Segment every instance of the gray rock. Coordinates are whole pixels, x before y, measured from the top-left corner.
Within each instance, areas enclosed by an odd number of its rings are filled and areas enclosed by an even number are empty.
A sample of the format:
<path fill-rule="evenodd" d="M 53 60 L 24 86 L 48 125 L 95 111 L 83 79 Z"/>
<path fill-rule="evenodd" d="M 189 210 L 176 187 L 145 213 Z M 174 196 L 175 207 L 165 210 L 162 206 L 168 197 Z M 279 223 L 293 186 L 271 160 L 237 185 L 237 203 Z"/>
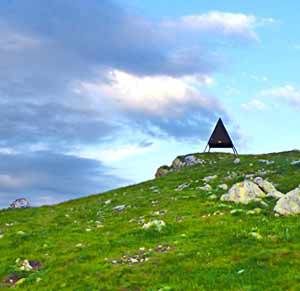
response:
<path fill-rule="evenodd" d="M 240 159 L 238 158 L 237 158 L 232 162 L 235 164 L 239 164 L 240 163 Z"/>
<path fill-rule="evenodd" d="M 204 186 L 197 187 L 197 189 L 205 191 L 211 191 L 212 189 L 212 188 L 209 184 L 205 184 Z"/>
<path fill-rule="evenodd" d="M 177 191 L 181 191 L 186 188 L 190 186 L 190 184 L 189 183 L 185 183 L 180 185 L 174 190 Z"/>
<path fill-rule="evenodd" d="M 266 196 L 264 192 L 254 183 L 250 181 L 247 180 L 242 182 L 234 184 L 227 194 L 221 196 L 221 201 L 229 201 L 237 203 L 247 204 L 250 202 L 257 201 L 261 201 L 261 198 L 263 198 Z"/>
<path fill-rule="evenodd" d="M 275 163 L 274 161 L 267 160 L 263 159 L 259 159 L 261 160 L 258 160 L 258 162 L 268 165 L 271 165 Z"/>
<path fill-rule="evenodd" d="M 267 197 L 272 197 L 276 199 L 280 199 L 280 198 L 284 197 L 284 194 L 278 191 L 273 184 L 267 181 L 260 177 L 256 177 L 254 180 L 254 184 L 255 182 L 267 195 Z"/>
<path fill-rule="evenodd" d="M 186 163 L 182 162 L 180 158 L 176 158 L 172 163 L 171 168 L 175 169 L 176 170 L 181 168 L 185 166 L 185 164 Z"/>
<path fill-rule="evenodd" d="M 120 212 L 124 210 L 126 207 L 126 205 L 119 205 L 114 207 L 113 206 L 113 210 Z"/>
<path fill-rule="evenodd" d="M 295 215 L 300 213 L 300 189 L 299 187 L 289 192 L 283 197 L 278 200 L 275 206 L 274 211 L 279 214 L 285 216 L 291 215 Z"/>
<path fill-rule="evenodd" d="M 185 161 L 185 165 L 187 166 L 191 166 L 197 164 L 197 158 L 195 156 L 191 155 L 187 156 L 186 156 L 184 160 Z"/>
<path fill-rule="evenodd" d="M 30 207 L 30 205 L 29 201 L 25 198 L 18 198 L 20 199 L 16 199 L 13 203 L 10 204 L 10 208 L 26 208 Z"/>
<path fill-rule="evenodd" d="M 217 178 L 217 175 L 213 175 L 215 176 L 208 176 L 203 178 L 203 181 L 208 182 L 212 180 Z"/>

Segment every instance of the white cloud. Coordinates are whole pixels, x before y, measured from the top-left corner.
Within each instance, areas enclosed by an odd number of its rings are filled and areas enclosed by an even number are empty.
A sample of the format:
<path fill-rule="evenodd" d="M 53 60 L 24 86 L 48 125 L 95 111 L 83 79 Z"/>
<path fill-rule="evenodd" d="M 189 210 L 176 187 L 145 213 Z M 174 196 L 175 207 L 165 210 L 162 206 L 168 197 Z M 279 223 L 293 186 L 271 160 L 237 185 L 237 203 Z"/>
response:
<path fill-rule="evenodd" d="M 165 21 L 163 25 L 170 28 L 186 29 L 193 30 L 199 32 L 212 32 L 226 36 L 235 36 L 250 39 L 258 39 L 254 29 L 258 24 L 258 21 L 256 17 L 252 15 L 248 15 L 240 13 L 230 13 L 215 11 L 204 14 L 184 16 L 176 20 Z"/>
<path fill-rule="evenodd" d="M 261 111 L 267 109 L 267 105 L 261 101 L 257 99 L 254 99 L 252 100 L 247 103 L 242 104 L 241 106 L 243 110 L 248 111 L 259 110 Z"/>
<path fill-rule="evenodd" d="M 75 154 L 80 157 L 83 158 L 95 159 L 106 163 L 120 161 L 125 159 L 131 156 L 133 156 L 145 153 L 150 151 L 152 147 L 145 147 L 137 145 L 133 145 L 127 144 L 129 145 L 117 146 L 112 146 L 109 148 L 100 149 L 99 151 L 99 148 L 89 148 L 87 147 L 71 153 Z"/>
<path fill-rule="evenodd" d="M 197 88 L 198 84 L 207 85 L 213 84 L 213 79 L 207 76 L 186 76 L 182 78 L 178 78 L 167 76 L 162 76 L 142 77 L 117 70 L 114 70 L 109 73 L 110 82 L 103 82 L 101 81 L 93 83 L 89 82 L 82 82 L 76 90 L 76 92 L 85 93 L 93 97 L 95 102 L 103 100 L 103 96 L 107 96 L 112 103 L 121 111 L 140 112 L 153 116 L 162 117 L 180 117 L 187 113 L 192 108 L 200 108 L 210 110 L 215 107 L 220 107 L 217 100 L 207 94 L 201 94 Z"/>
<path fill-rule="evenodd" d="M 265 90 L 262 90 L 259 94 L 260 97 L 269 97 L 277 99 L 277 100 L 287 102 L 289 105 L 294 106 L 300 106 L 300 89 L 290 85 L 284 85 L 286 86 L 277 87 Z"/>

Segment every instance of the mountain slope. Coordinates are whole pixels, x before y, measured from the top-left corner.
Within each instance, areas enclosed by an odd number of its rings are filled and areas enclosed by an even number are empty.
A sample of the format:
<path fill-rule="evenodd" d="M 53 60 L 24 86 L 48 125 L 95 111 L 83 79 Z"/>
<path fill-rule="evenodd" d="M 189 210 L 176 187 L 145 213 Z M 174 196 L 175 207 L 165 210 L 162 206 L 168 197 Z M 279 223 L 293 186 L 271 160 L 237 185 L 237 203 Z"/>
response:
<path fill-rule="evenodd" d="M 276 201 L 270 197 L 263 200 L 268 204 L 263 206 L 259 202 L 243 205 L 220 201 L 218 197 L 227 192 L 217 186 L 226 183 L 230 188 L 234 183 L 244 180 L 246 175 L 261 176 L 274 183 L 279 191 L 285 193 L 297 187 L 300 183 L 300 164 L 291 162 L 300 160 L 300 151 L 293 151 L 264 155 L 239 155 L 240 163 L 235 164 L 233 155 L 219 153 L 197 154 L 205 163 L 189 167 L 185 167 L 156 179 L 136 185 L 81 199 L 66 202 L 55 206 L 26 209 L 9 209 L 0 211 L 0 282 L 1 290 L 6 290 L 14 286 L 14 290 L 108 290 L 182 290 L 186 291 L 199 290 L 250 290 L 300 290 L 300 221 L 299 216 L 285 217 L 275 216 L 273 209 Z M 202 178 L 218 175 L 208 182 L 212 188 L 211 192 L 197 188 L 207 184 Z M 262 213 L 246 212 L 259 207 Z"/>

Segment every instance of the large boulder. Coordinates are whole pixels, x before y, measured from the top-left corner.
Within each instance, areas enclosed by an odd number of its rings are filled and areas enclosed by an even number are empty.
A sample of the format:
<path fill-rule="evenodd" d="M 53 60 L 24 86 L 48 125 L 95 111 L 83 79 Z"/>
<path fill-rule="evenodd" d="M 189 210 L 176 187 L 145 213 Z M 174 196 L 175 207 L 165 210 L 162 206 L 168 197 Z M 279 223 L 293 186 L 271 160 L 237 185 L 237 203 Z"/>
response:
<path fill-rule="evenodd" d="M 185 163 L 181 161 L 181 160 L 180 158 L 176 158 L 172 163 L 171 168 L 176 169 L 176 170 L 186 165 L 185 164 Z"/>
<path fill-rule="evenodd" d="M 156 178 L 166 175 L 170 170 L 168 166 L 163 166 L 159 168 L 158 168 L 155 175 Z"/>
<path fill-rule="evenodd" d="M 271 197 L 277 199 L 279 199 L 285 196 L 285 195 L 277 190 L 273 184 L 267 181 L 260 177 L 256 177 L 254 180 L 254 184 L 255 182 L 267 195 L 267 197 Z"/>
<path fill-rule="evenodd" d="M 192 166 L 198 163 L 198 162 L 197 158 L 193 155 L 188 155 L 190 156 L 186 156 L 184 159 L 185 165 L 188 166 Z"/>
<path fill-rule="evenodd" d="M 17 199 L 13 202 L 10 204 L 10 208 L 29 208 L 30 206 L 30 205 L 29 201 L 25 198 L 19 198 Z"/>
<path fill-rule="evenodd" d="M 227 194 L 221 196 L 221 201 L 229 201 L 237 203 L 247 204 L 254 201 L 259 201 L 266 196 L 264 192 L 259 188 L 259 186 L 251 181 L 245 180 L 247 181 L 239 182 L 232 186 Z"/>
<path fill-rule="evenodd" d="M 295 215 L 300 213 L 300 187 L 297 188 L 289 192 L 283 197 L 278 200 L 275 206 L 274 211 L 279 214 L 284 216 L 291 215 Z"/>

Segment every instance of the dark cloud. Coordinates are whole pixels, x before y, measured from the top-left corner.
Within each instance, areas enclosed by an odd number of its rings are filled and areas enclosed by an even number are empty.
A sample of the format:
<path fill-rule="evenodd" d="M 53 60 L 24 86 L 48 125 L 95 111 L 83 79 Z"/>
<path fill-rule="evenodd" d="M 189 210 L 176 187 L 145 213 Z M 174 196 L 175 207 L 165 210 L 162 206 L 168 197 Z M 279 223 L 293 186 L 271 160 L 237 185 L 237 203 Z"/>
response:
<path fill-rule="evenodd" d="M 99 193 L 106 190 L 115 188 L 127 182 L 108 173 L 113 169 L 106 167 L 100 162 L 96 160 L 82 158 L 70 155 L 59 154 L 47 151 L 40 151 L 38 152 L 23 154 L 0 154 L 1 163 L 0 168 L 0 207 L 5 207 L 10 202 L 17 198 L 24 197 L 29 198 L 33 205 L 49 204 L 94 193 Z"/>
<path fill-rule="evenodd" d="M 117 130 L 113 124 L 107 122 L 101 114 L 97 111 L 90 110 L 88 111 L 76 109 L 55 103 L 36 104 L 25 102 L 0 102 L 1 121 L 0 128 L 0 137 L 1 135 L 0 145 L 4 147 L 11 147 L 21 149 L 26 146 L 38 143 L 53 146 L 56 150 L 60 148 L 70 148 L 70 145 L 86 143 L 95 143 L 100 142 L 112 136 Z"/>
<path fill-rule="evenodd" d="M 164 74 L 177 76 L 196 73 L 208 73 L 214 71 L 217 65 L 215 59 L 206 51 L 200 47 L 194 48 L 186 47 L 186 43 L 179 46 L 175 42 L 180 36 L 170 32 L 158 23 L 151 22 L 135 15 L 129 15 L 119 7 L 110 1 L 104 0 L 100 1 L 96 0 L 85 1 L 81 0 L 57 0 L 47 1 L 31 0 L 25 1 L 12 0 L 0 2 L 0 17 L 5 24 L 2 30 L 8 29 L 37 40 L 35 55 L 31 55 L 32 50 L 26 52 L 27 58 L 38 58 L 41 66 L 47 67 L 48 74 L 56 65 L 58 75 L 65 79 L 62 75 L 68 68 L 73 77 L 81 77 L 93 71 L 97 66 L 111 67 L 137 74 L 148 75 Z M 31 64 L 32 69 L 39 69 L 36 64 Z"/>
<path fill-rule="evenodd" d="M 202 39 L 197 29 L 191 29 L 175 19 L 176 25 L 167 25 L 161 21 L 150 21 L 138 15 L 130 14 L 110 0 L 1 0 L 0 5 L 0 111 L 1 118 L 0 131 L 0 150 L 6 149 L 19 154 L 11 155 L 0 154 L 0 191 L 1 195 L 0 204 L 6 204 L 8 200 L 26 195 L 33 197 L 36 204 L 60 201 L 73 196 L 93 193 L 116 187 L 124 181 L 107 174 L 108 169 L 98 162 L 64 154 L 87 145 L 99 145 L 114 140 L 120 140 L 130 132 L 135 139 L 132 143 L 139 143 L 144 148 L 152 145 L 147 141 L 153 137 L 184 139 L 206 138 L 208 130 L 219 116 L 228 117 L 218 100 L 209 94 L 195 93 L 205 82 L 205 78 L 220 68 L 222 58 L 214 51 L 220 38 L 208 29 Z M 177 80 L 184 76 L 198 76 L 202 78 L 192 91 L 184 89 L 188 96 L 177 96 L 179 101 L 173 96 L 166 95 L 166 101 L 171 100 L 167 107 L 168 111 L 166 115 L 137 108 L 125 107 L 133 101 L 129 98 L 124 101 L 118 93 L 112 98 L 108 92 L 89 94 L 79 89 L 82 83 L 98 84 L 99 80 L 110 90 L 113 82 L 108 74 L 117 70 L 137 78 L 170 76 Z M 223 35 L 222 40 L 241 37 L 241 30 L 237 29 L 228 35 Z M 230 25 L 233 14 L 225 15 L 227 19 L 224 25 L 221 18 L 225 16 L 219 13 L 221 27 Z M 243 28 L 242 33 L 249 33 L 247 23 Z M 33 152 L 40 148 L 49 150 L 46 152 Z M 164 105 L 163 94 L 157 98 Z M 207 21 L 205 14 L 200 21 Z M 157 101 L 153 97 L 149 103 Z M 173 114 L 179 110 L 182 114 Z M 139 134 L 143 140 L 138 139 Z"/>

